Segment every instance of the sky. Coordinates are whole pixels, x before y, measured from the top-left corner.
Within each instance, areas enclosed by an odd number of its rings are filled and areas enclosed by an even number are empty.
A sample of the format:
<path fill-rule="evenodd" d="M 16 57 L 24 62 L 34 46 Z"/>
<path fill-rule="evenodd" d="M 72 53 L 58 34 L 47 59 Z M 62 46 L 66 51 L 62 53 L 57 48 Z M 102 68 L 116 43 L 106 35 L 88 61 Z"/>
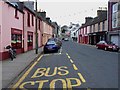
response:
<path fill-rule="evenodd" d="M 107 7 L 108 1 L 109 0 L 37 0 L 38 2 L 38 10 L 45 11 L 46 11 L 47 17 L 51 17 L 50 18 L 54 23 L 54 21 L 58 23 L 58 25 L 62 26 L 64 25 L 68 25 L 69 27 L 70 23 L 71 22 L 76 24 L 79 23 L 80 25 L 85 22 L 85 17 L 96 17 L 97 15 L 97 11 L 99 8 L 100 7 Z M 26 0 L 20 0 L 23 1 L 28 1 Z M 33 0 L 28 0 L 31 1 L 35 1 Z"/>

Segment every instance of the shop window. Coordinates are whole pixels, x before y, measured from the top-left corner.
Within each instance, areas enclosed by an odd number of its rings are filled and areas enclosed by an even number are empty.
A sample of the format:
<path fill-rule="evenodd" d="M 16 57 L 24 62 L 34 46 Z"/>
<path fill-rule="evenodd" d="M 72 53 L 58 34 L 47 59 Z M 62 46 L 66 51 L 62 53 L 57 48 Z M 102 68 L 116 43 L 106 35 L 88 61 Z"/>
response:
<path fill-rule="evenodd" d="M 33 46 L 33 36 L 32 35 L 28 35 L 28 47 Z"/>
<path fill-rule="evenodd" d="M 12 41 L 11 42 L 13 48 L 18 49 L 22 48 L 22 35 L 20 34 L 12 34 L 11 37 Z"/>

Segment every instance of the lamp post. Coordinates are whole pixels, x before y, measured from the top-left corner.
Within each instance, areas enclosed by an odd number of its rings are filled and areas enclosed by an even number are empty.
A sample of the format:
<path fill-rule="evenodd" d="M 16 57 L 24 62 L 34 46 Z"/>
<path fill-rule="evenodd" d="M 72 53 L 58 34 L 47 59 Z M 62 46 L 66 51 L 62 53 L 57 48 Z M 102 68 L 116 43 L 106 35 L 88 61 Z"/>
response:
<path fill-rule="evenodd" d="M 36 12 L 35 17 L 36 21 L 35 28 L 36 34 L 35 32 L 36 37 L 35 46 L 36 44 L 35 53 L 38 54 L 38 38 L 37 25 L 37 0 L 35 2 L 36 6 L 35 4 L 36 8 L 35 6 L 36 10 L 35 14 Z"/>

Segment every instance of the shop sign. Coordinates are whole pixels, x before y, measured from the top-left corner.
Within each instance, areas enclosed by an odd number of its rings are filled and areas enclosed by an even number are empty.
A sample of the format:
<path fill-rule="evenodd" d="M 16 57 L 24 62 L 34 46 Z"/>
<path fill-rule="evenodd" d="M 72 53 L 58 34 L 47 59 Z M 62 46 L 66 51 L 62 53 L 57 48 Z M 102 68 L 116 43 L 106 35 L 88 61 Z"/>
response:
<path fill-rule="evenodd" d="M 32 32 L 28 32 L 28 35 L 33 35 L 33 33 Z"/>
<path fill-rule="evenodd" d="M 13 29 L 13 27 L 11 31 L 13 35 L 14 34 L 22 34 L 22 31 L 17 29 Z"/>

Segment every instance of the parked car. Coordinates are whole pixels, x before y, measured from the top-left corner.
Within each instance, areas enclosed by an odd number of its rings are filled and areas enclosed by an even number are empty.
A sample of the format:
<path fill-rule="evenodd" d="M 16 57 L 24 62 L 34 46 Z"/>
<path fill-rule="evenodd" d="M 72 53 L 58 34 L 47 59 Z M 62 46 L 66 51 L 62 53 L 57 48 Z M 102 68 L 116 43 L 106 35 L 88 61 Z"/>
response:
<path fill-rule="evenodd" d="M 44 53 L 53 52 L 58 52 L 59 48 L 58 44 L 54 41 L 49 41 L 45 44 L 44 49 Z"/>
<path fill-rule="evenodd" d="M 56 38 L 51 38 L 47 40 L 50 41 L 55 41 L 58 46 L 59 50 L 60 49 L 62 45 L 62 41 L 60 39 Z"/>
<path fill-rule="evenodd" d="M 96 46 L 98 49 L 103 49 L 107 51 L 108 50 L 115 51 L 119 51 L 119 47 L 113 43 L 111 42 L 101 41 L 97 43 Z"/>
<path fill-rule="evenodd" d="M 64 40 L 64 38 L 61 39 Z"/>

